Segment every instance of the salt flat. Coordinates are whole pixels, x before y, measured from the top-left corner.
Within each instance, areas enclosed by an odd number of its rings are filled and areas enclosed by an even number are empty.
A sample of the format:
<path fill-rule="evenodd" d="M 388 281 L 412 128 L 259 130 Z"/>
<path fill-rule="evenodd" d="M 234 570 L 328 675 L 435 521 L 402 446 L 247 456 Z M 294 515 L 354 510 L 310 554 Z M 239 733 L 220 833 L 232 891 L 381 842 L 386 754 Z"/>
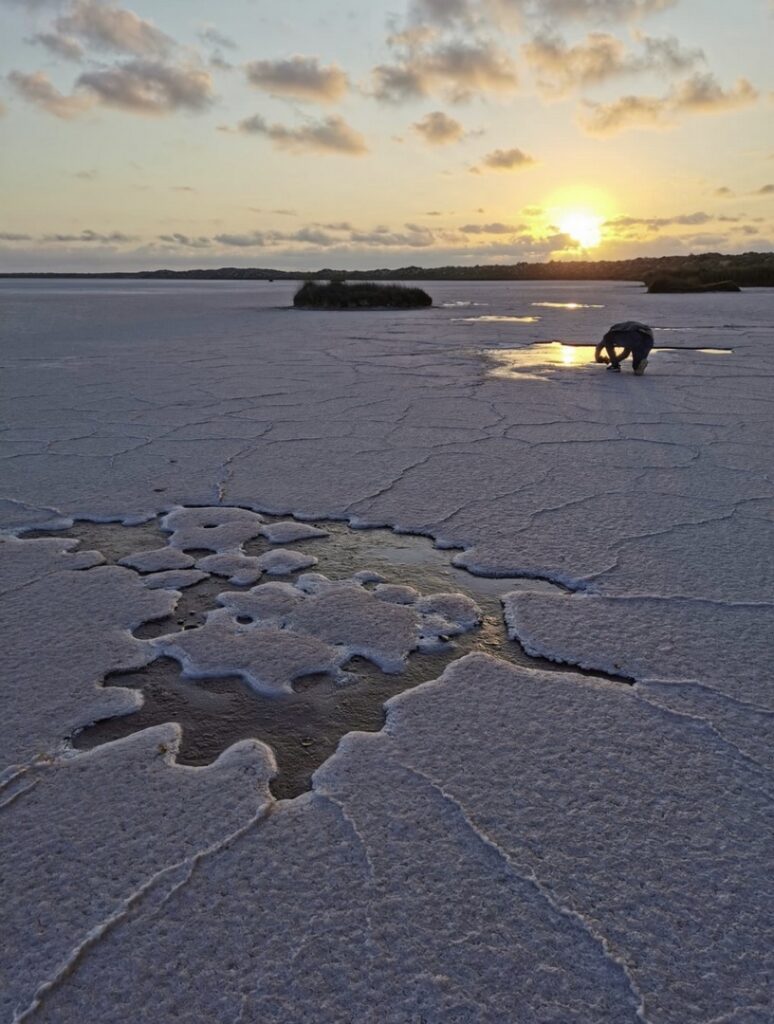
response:
<path fill-rule="evenodd" d="M 4 1021 L 298 1022 L 763 1024 L 771 1021 L 772 731 L 774 450 L 773 292 L 652 297 L 627 284 L 430 284 L 436 307 L 418 312 L 313 313 L 289 310 L 291 283 L 2 282 L 1 587 L 4 628 L 3 802 L 4 960 L 0 969 Z M 391 701 L 382 733 L 350 733 L 316 774 L 312 791 L 285 802 L 271 796 L 272 751 L 246 738 L 205 768 L 175 764 L 180 728 L 164 724 L 85 753 L 68 742 L 83 725 L 137 708 L 137 691 L 100 685 L 108 673 L 141 667 L 164 651 L 205 670 L 249 672 L 259 656 L 279 691 L 302 669 L 342 671 L 341 651 L 365 652 L 398 672 L 413 644 L 453 635 L 452 604 L 420 604 L 405 591 L 383 591 L 381 603 L 353 579 L 316 615 L 322 587 L 296 527 L 262 527 L 261 514 L 396 528 L 433 537 L 458 566 L 492 575 L 554 581 L 566 591 L 518 589 L 502 599 L 508 631 L 531 653 L 633 682 L 551 672 L 474 653 Z M 278 565 L 310 576 L 274 593 L 279 604 L 248 625 L 233 624 L 245 603 L 226 599 L 200 631 L 167 640 L 132 636 L 139 624 L 166 616 L 204 571 L 254 582 Z M 81 518 L 137 522 L 168 513 L 190 533 L 116 565 L 64 538 L 22 539 L 25 531 Z M 588 365 L 588 348 L 548 360 L 544 341 L 594 344 L 612 322 L 630 317 L 653 324 L 659 346 L 643 379 Z M 277 537 L 271 558 L 249 556 L 244 543 L 262 530 Z M 289 627 L 304 637 L 270 658 L 270 634 Z M 190 505 L 216 510 L 191 524 Z"/>

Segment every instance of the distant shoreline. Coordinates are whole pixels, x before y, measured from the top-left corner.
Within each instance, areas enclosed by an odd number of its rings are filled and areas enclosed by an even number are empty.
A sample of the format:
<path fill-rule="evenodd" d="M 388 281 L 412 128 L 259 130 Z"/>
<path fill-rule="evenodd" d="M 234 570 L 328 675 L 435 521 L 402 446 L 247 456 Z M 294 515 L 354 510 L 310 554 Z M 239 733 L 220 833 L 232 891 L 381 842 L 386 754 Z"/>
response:
<path fill-rule="evenodd" d="M 617 261 L 558 261 L 493 265 L 383 268 L 368 270 L 335 270 L 328 268 L 312 271 L 225 267 L 216 269 L 75 272 L 71 271 L 44 272 L 38 271 L 0 272 L 0 279 L 202 280 L 251 281 L 359 280 L 466 281 L 626 281 L 646 284 L 656 275 L 689 277 L 703 281 L 732 280 L 743 287 L 774 287 L 774 252 L 750 252 L 742 254 L 726 255 L 717 253 L 683 256 L 646 257 Z"/>

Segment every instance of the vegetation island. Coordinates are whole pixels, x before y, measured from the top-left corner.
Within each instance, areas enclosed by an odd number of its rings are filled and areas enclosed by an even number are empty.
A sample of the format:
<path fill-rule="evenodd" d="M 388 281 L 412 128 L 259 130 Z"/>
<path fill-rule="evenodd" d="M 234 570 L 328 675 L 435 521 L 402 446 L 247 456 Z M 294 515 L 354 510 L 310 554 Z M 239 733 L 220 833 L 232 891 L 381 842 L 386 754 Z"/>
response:
<path fill-rule="evenodd" d="M 432 299 L 424 290 L 401 285 L 365 283 L 348 284 L 340 280 L 334 280 L 327 283 L 308 281 L 303 284 L 294 296 L 294 306 L 300 308 L 338 310 L 364 308 L 395 308 L 402 309 L 432 306 Z"/>

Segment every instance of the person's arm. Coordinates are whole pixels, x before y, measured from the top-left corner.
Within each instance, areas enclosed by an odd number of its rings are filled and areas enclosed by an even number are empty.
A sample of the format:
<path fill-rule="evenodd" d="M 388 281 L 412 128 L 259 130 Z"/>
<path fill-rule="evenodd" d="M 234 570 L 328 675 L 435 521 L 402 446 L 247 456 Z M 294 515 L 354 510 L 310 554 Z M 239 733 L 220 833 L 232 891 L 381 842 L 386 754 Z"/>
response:
<path fill-rule="evenodd" d="M 605 343 L 604 339 L 597 344 L 595 351 L 595 363 L 609 364 L 609 358 L 602 355 L 602 351 L 605 347 L 606 343 Z"/>

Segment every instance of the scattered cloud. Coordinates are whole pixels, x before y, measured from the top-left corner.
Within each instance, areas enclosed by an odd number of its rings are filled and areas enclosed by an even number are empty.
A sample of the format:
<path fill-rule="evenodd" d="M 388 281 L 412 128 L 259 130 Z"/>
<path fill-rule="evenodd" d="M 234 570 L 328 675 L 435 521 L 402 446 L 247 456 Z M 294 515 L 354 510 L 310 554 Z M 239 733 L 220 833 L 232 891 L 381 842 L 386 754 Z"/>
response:
<path fill-rule="evenodd" d="M 332 103 L 338 101 L 348 89 L 348 79 L 346 73 L 336 65 L 322 66 L 317 58 L 297 55 L 286 59 L 252 61 L 245 66 L 246 77 L 252 85 L 274 96 L 287 97 L 302 101 L 322 103 Z"/>
<path fill-rule="evenodd" d="M 49 234 L 38 238 L 8 232 L 0 235 L 0 242 L 16 243 L 39 242 L 38 255 L 68 246 L 70 256 L 97 246 L 109 246 L 117 253 L 147 259 L 155 252 L 169 254 L 177 251 L 190 257 L 194 252 L 209 253 L 219 259 L 228 251 L 266 250 L 288 259 L 308 253 L 326 252 L 341 259 L 390 250 L 396 259 L 410 261 L 412 251 L 423 250 L 442 262 L 459 262 L 473 258 L 487 260 L 540 258 L 577 249 L 578 243 L 562 232 L 552 232 L 548 235 L 529 232 L 520 225 L 469 225 L 467 229 L 429 228 L 420 224 L 408 223 L 397 229 L 383 223 L 365 229 L 343 221 L 329 224 L 311 224 L 290 232 L 258 229 L 240 232 L 223 232 L 210 236 L 171 232 L 158 235 L 153 240 L 142 240 L 119 232 L 101 233 L 90 230 L 74 233 Z M 508 238 L 481 239 L 471 242 L 469 235 L 508 235 Z"/>
<path fill-rule="evenodd" d="M 633 22 L 648 14 L 657 13 L 675 5 L 679 0 L 415 0 L 410 6 L 409 25 L 414 26 L 432 25 L 442 28 L 479 26 L 488 20 L 496 27 L 529 24 L 554 24 L 562 22 L 582 21 L 592 23 Z"/>
<path fill-rule="evenodd" d="M 378 65 L 373 71 L 373 96 L 382 102 L 399 103 L 426 96 L 429 90 L 429 85 L 420 71 L 405 65 Z"/>
<path fill-rule="evenodd" d="M 481 173 L 482 168 L 499 171 L 510 171 L 525 168 L 536 163 L 534 158 L 518 148 L 497 149 L 487 154 L 482 158 L 481 165 L 471 168 L 472 173 Z"/>
<path fill-rule="evenodd" d="M 92 106 L 92 100 L 86 95 L 66 95 L 59 91 L 44 72 L 25 73 L 17 70 L 12 70 L 7 77 L 8 82 L 17 94 L 26 101 L 59 118 L 67 120 L 77 117 Z"/>
<path fill-rule="evenodd" d="M 129 10 L 124 9 L 104 0 L 74 0 L 69 12 L 55 20 L 56 32 L 61 36 L 78 39 L 95 50 L 125 54 L 140 58 L 160 58 L 166 56 L 175 45 L 172 39 L 153 24 Z"/>
<path fill-rule="evenodd" d="M 724 90 L 712 73 L 694 74 L 694 75 L 677 85 L 671 94 L 670 101 L 674 109 L 710 113 L 746 106 L 755 102 L 758 98 L 758 92 L 746 78 L 739 78 L 732 88 Z"/>
<path fill-rule="evenodd" d="M 72 37 L 58 32 L 39 32 L 30 38 L 29 42 L 43 46 L 56 56 L 77 62 L 84 57 L 85 50 L 78 41 Z"/>
<path fill-rule="evenodd" d="M 741 77 L 732 88 L 724 90 L 713 75 L 696 73 L 675 86 L 669 93 L 662 97 L 629 95 L 607 104 L 585 101 L 586 116 L 582 120 L 583 126 L 590 135 L 610 135 L 632 127 L 669 127 L 673 122 L 674 115 L 682 113 L 717 113 L 750 105 L 756 101 L 759 94 L 747 79 Z"/>
<path fill-rule="evenodd" d="M 52 234 L 43 236 L 41 241 L 52 243 L 123 244 L 137 241 L 136 237 L 125 234 L 121 232 L 101 233 L 86 229 L 77 234 Z"/>
<path fill-rule="evenodd" d="M 77 86 L 88 91 L 98 102 L 106 106 L 144 115 L 163 115 L 179 110 L 199 112 L 210 106 L 213 100 L 212 81 L 208 72 L 195 65 L 171 65 L 158 61 L 134 60 L 81 74 L 77 81 Z"/>
<path fill-rule="evenodd" d="M 318 121 L 310 120 L 298 127 L 292 128 L 279 124 L 269 124 L 259 114 L 239 122 L 238 131 L 249 134 L 261 134 L 267 137 L 279 147 L 297 152 L 335 153 L 353 155 L 360 155 L 368 151 L 363 136 L 349 125 L 344 119 L 338 116 L 330 116 Z"/>
<path fill-rule="evenodd" d="M 640 36 L 641 53 L 630 52 L 622 40 L 608 33 L 593 32 L 580 42 L 570 46 L 558 35 L 542 32 L 521 48 L 526 60 L 538 77 L 538 86 L 544 94 L 560 96 L 577 87 L 596 84 L 620 76 L 645 72 L 681 72 L 689 70 L 705 57 L 699 49 L 685 50 L 675 37 L 659 38 Z"/>
<path fill-rule="evenodd" d="M 216 236 L 214 240 L 224 246 L 241 248 L 264 247 L 267 243 L 267 236 L 262 232 L 256 231 L 251 233 L 235 234 L 224 233 Z"/>
<path fill-rule="evenodd" d="M 159 240 L 166 243 L 187 248 L 201 249 L 211 247 L 211 239 L 205 236 L 193 237 L 179 233 L 158 236 Z"/>
<path fill-rule="evenodd" d="M 638 227 L 644 227 L 652 231 L 656 231 L 665 227 L 678 226 L 700 226 L 712 222 L 737 223 L 742 219 L 740 217 L 724 215 L 714 215 L 700 210 L 692 213 L 680 214 L 669 217 L 660 217 L 642 218 L 627 216 L 622 216 L 606 221 L 603 227 L 614 230 L 627 229 Z"/>
<path fill-rule="evenodd" d="M 514 62 L 507 52 L 489 40 L 472 39 L 463 41 L 453 40 L 426 46 L 407 45 L 396 63 L 379 65 L 373 71 L 373 95 L 382 102 L 400 103 L 407 100 L 429 96 L 439 90 L 454 102 L 461 102 L 471 98 L 472 94 L 513 92 L 519 83 Z"/>
<path fill-rule="evenodd" d="M 477 235 L 486 234 L 498 235 L 509 234 L 514 234 L 527 230 L 526 225 L 522 224 L 515 225 L 499 222 L 484 224 L 469 224 L 461 226 L 459 230 L 465 234 L 473 234 Z"/>
<path fill-rule="evenodd" d="M 419 135 L 426 144 L 433 146 L 445 145 L 459 141 L 464 136 L 464 129 L 461 123 L 441 111 L 433 111 L 417 122 L 412 125 L 412 129 Z"/>
<path fill-rule="evenodd" d="M 722 186 L 715 189 L 714 193 L 715 197 L 724 198 L 730 197 L 734 195 L 733 191 L 727 186 Z"/>
<path fill-rule="evenodd" d="M 648 14 L 657 13 L 675 5 L 679 0 L 499 0 L 500 8 L 519 10 L 528 17 L 553 21 L 628 22 L 637 20 Z"/>
<path fill-rule="evenodd" d="M 206 45 L 210 45 L 219 48 L 231 50 L 237 49 L 237 45 L 235 41 L 221 32 L 214 25 L 206 25 L 197 33 L 199 40 Z"/>
<path fill-rule="evenodd" d="M 774 184 L 766 184 L 755 191 L 755 195 L 761 196 L 772 195 L 774 194 Z"/>

